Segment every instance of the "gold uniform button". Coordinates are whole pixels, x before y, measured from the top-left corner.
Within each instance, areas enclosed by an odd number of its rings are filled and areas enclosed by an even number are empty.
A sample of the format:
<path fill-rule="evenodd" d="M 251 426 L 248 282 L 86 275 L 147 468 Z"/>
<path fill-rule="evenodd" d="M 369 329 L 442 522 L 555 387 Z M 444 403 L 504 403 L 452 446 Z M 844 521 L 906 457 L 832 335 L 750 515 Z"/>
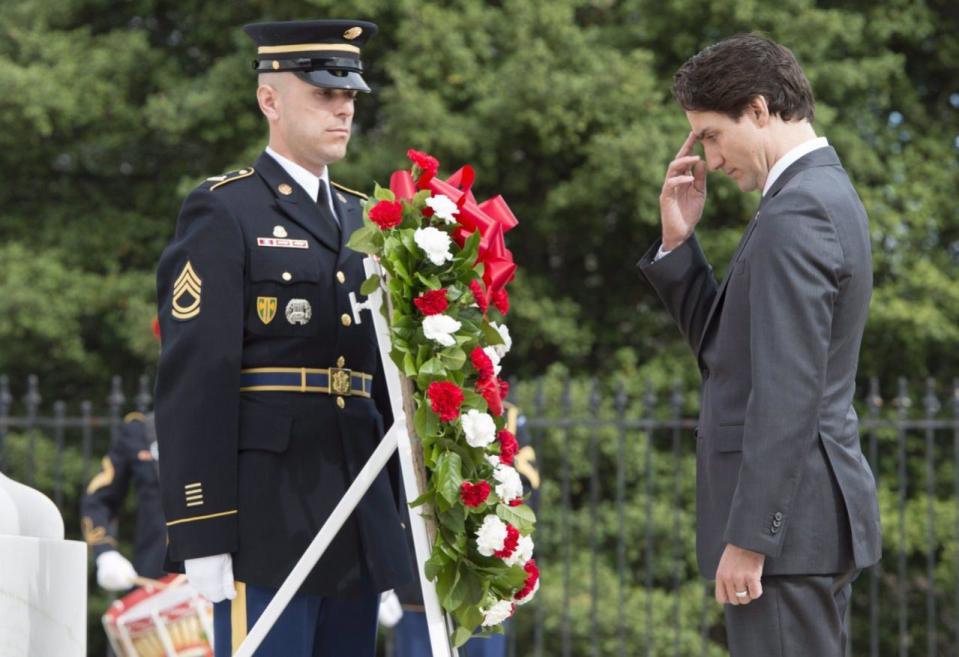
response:
<path fill-rule="evenodd" d="M 346 278 L 345 274 L 341 271 L 339 271 L 335 274 L 337 279 L 340 284 L 344 284 L 346 282 Z"/>
<path fill-rule="evenodd" d="M 339 408 L 341 409 L 345 408 L 345 400 L 343 397 L 339 396 L 336 399 L 336 403 Z"/>
<path fill-rule="evenodd" d="M 343 326 L 348 327 L 352 324 L 352 320 L 349 314 L 344 313 L 341 317 L 341 322 Z"/>
<path fill-rule="evenodd" d="M 283 272 L 282 276 L 281 276 L 284 281 L 290 281 L 292 278 L 292 274 L 289 272 Z"/>

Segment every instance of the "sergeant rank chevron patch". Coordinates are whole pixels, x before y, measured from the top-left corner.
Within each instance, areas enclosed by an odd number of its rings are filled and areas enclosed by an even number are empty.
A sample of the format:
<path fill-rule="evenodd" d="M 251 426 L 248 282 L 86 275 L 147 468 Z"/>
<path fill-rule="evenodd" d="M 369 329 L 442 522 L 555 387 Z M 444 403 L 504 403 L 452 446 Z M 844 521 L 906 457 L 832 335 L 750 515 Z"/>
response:
<path fill-rule="evenodd" d="M 172 303 L 172 316 L 179 320 L 187 320 L 197 316 L 200 312 L 201 292 L 202 282 L 193 269 L 191 263 L 188 261 L 174 284 Z"/>

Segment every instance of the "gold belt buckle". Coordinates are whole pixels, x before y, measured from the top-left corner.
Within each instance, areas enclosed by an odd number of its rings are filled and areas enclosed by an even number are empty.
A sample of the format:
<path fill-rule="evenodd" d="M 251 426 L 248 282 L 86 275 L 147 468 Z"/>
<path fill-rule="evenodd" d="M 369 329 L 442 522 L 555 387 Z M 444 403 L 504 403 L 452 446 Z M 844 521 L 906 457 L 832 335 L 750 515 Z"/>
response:
<path fill-rule="evenodd" d="M 341 396 L 350 396 L 352 392 L 351 380 L 352 376 L 352 370 L 344 368 L 330 368 L 330 385 L 332 393 Z"/>

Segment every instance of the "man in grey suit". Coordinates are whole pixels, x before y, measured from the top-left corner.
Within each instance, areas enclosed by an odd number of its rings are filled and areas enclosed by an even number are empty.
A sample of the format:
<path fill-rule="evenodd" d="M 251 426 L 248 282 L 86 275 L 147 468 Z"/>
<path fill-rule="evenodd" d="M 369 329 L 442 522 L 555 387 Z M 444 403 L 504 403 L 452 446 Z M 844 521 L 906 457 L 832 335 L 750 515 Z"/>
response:
<path fill-rule="evenodd" d="M 739 35 L 715 44 L 688 60 L 675 75 L 673 90 L 692 127 L 690 135 L 668 168 L 660 199 L 662 236 L 640 260 L 640 267 L 695 352 L 702 374 L 701 410 L 697 432 L 697 558 L 702 575 L 716 581 L 715 598 L 724 605 L 728 642 L 734 657 L 840 657 L 845 651 L 844 621 L 854 577 L 881 558 L 881 534 L 874 476 L 862 453 L 853 403 L 858 356 L 872 289 L 871 251 L 866 212 L 833 148 L 813 131 L 814 103 L 811 87 L 790 50 L 757 35 Z M 707 168 L 730 176 L 743 192 L 762 190 L 759 208 L 743 235 L 723 281 L 718 284 L 694 232 L 705 205 Z M 703 144 L 704 160 L 692 153 L 697 140 Z"/>

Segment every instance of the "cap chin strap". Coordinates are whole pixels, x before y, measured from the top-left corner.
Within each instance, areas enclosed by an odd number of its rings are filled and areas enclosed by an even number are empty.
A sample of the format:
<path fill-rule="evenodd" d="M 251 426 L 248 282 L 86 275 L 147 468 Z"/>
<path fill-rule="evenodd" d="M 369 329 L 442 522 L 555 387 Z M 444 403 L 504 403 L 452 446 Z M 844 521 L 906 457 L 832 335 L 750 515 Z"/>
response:
<path fill-rule="evenodd" d="M 363 70 L 362 64 L 354 58 L 307 58 L 285 59 L 273 59 L 253 60 L 254 71 L 263 72 L 307 71 L 318 70 L 340 70 L 362 74 Z"/>

